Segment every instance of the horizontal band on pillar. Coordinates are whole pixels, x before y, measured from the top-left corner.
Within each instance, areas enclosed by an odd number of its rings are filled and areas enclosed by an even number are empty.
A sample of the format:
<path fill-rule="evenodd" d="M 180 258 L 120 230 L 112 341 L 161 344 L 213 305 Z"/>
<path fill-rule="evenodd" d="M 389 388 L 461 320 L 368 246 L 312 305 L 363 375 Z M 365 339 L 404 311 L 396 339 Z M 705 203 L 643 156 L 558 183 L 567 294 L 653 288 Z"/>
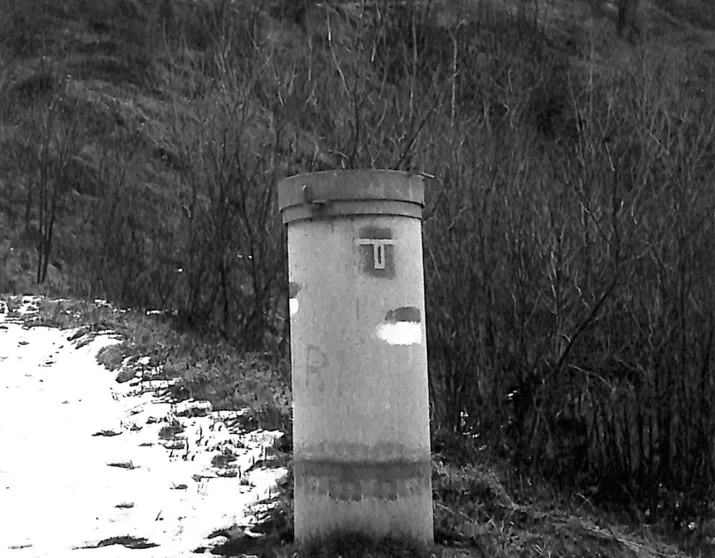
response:
<path fill-rule="evenodd" d="M 318 461 L 294 461 L 295 487 L 296 492 L 306 491 L 314 495 L 327 496 L 336 500 L 359 501 L 366 498 L 393 500 L 412 497 L 431 491 L 431 465 L 430 461 L 418 462 L 379 462 L 375 463 L 357 462 L 339 462 L 322 460 Z"/>
<path fill-rule="evenodd" d="M 387 200 L 383 201 L 365 200 L 337 200 L 322 204 L 309 204 L 297 205 L 285 208 L 282 212 L 282 220 L 285 225 L 297 220 L 314 219 L 325 219 L 330 217 L 358 215 L 393 215 L 422 219 L 422 206 L 412 202 Z"/>

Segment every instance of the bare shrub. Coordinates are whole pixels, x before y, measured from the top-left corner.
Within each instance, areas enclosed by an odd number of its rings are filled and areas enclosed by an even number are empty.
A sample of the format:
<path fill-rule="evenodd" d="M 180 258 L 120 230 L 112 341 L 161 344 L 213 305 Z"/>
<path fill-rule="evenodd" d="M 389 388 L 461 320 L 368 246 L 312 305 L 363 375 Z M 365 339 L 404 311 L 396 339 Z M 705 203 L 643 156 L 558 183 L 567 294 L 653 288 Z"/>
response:
<path fill-rule="evenodd" d="M 419 153 L 441 185 L 430 193 L 425 223 L 425 251 L 431 391 L 435 423 L 511 455 L 515 462 L 582 485 L 601 497 L 663 511 L 663 497 L 657 486 L 684 491 L 713 484 L 713 444 L 712 377 L 714 199 L 708 186 L 713 176 L 712 110 L 696 87 L 677 103 L 675 91 L 697 68 L 677 65 L 678 56 L 638 60 L 634 67 L 564 66 L 557 57 L 539 56 L 536 48 L 517 57 L 518 45 L 505 43 L 493 51 L 480 49 L 483 64 L 501 68 L 484 84 L 473 71 L 463 86 L 457 77 L 468 64 L 456 56 L 452 82 L 480 94 L 482 111 L 473 111 L 469 99 L 448 104 L 430 132 L 441 139 Z M 556 127 L 542 126 L 543 103 L 557 98 Z M 531 83 L 560 83 L 546 95 L 534 96 Z M 459 50 L 470 51 L 470 40 L 454 35 Z"/>
<path fill-rule="evenodd" d="M 265 334 L 270 328 L 270 314 L 275 301 L 278 273 L 282 268 L 282 232 L 276 214 L 274 186 L 277 180 L 272 139 L 266 125 L 266 114 L 250 95 L 262 70 L 255 44 L 244 42 L 246 22 L 232 20 L 213 40 L 215 44 L 207 51 L 208 55 L 187 61 L 188 66 L 207 63 L 213 78 L 198 98 L 189 100 L 177 96 L 173 101 L 168 131 L 163 140 L 166 149 L 176 154 L 182 165 L 177 174 L 182 183 L 179 243 L 175 248 L 184 253 L 183 280 L 175 289 L 168 303 L 193 316 L 207 315 L 220 326 L 223 333 L 247 349 L 256 350 L 262 346 Z M 180 63 L 177 59 L 173 71 L 180 71 Z"/>
<path fill-rule="evenodd" d="M 20 123 L 24 133 L 16 139 L 16 150 L 22 157 L 19 162 L 30 178 L 25 197 L 25 231 L 36 230 L 36 247 L 37 258 L 36 283 L 42 283 L 46 280 L 52 252 L 55 228 L 61 200 L 72 188 L 74 179 L 70 168 L 82 149 L 86 134 L 84 117 L 80 109 L 80 103 L 71 91 L 72 83 L 63 66 L 54 65 L 44 61 L 35 75 L 42 77 L 37 83 L 42 84 L 35 101 L 39 106 L 37 110 L 28 113 Z"/>

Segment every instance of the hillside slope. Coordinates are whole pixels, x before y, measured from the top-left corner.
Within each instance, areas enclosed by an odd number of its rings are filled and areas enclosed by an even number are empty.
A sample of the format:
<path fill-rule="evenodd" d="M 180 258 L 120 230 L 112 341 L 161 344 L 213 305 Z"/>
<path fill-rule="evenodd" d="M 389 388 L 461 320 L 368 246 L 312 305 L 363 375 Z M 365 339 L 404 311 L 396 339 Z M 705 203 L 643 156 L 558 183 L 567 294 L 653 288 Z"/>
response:
<path fill-rule="evenodd" d="M 638 50 L 616 40 L 612 23 L 592 17 L 587 1 L 550 0 L 525 9 L 520 2 L 423 2 L 409 10 L 400 2 L 306 2 L 307 12 L 299 0 L 266 4 L 249 1 L 123 0 L 116 2 L 3 0 L 0 57 L 0 144 L 2 148 L 0 226 L 3 233 L 0 290 L 24 290 L 37 281 L 37 249 L 50 237 L 48 282 L 51 290 L 110 296 L 129 304 L 185 306 L 196 302 L 186 290 L 194 287 L 197 277 L 182 285 L 176 269 L 192 272 L 185 251 L 199 241 L 187 237 L 189 209 L 214 202 L 208 197 L 223 194 L 222 204 L 241 194 L 234 185 L 237 177 L 265 192 L 280 177 L 294 173 L 356 166 L 431 169 L 430 158 L 420 154 L 442 131 L 430 118 L 438 105 L 446 104 L 453 127 L 456 111 L 487 110 L 491 128 L 508 113 L 511 125 L 520 120 L 552 141 L 572 135 L 575 121 L 563 89 L 566 68 L 578 71 L 586 79 L 607 83 L 644 57 L 658 58 L 683 77 L 668 76 L 688 101 L 705 103 L 711 87 L 713 8 L 707 3 L 670 2 L 665 9 L 646 1 L 646 42 Z M 247 152 L 223 153 L 210 149 L 211 136 L 228 138 Z M 504 72 L 524 72 L 523 64 L 536 65 L 522 84 L 504 82 Z M 52 230 L 38 203 L 46 190 L 46 206 L 57 205 Z M 265 199 L 257 199 L 253 206 L 263 212 L 276 209 Z M 239 278 L 247 272 L 240 262 L 232 262 Z M 238 224 L 252 228 L 248 214 Z M 117 277 L 108 277 L 116 267 L 125 268 Z M 512 104 L 498 95 L 516 95 Z"/>

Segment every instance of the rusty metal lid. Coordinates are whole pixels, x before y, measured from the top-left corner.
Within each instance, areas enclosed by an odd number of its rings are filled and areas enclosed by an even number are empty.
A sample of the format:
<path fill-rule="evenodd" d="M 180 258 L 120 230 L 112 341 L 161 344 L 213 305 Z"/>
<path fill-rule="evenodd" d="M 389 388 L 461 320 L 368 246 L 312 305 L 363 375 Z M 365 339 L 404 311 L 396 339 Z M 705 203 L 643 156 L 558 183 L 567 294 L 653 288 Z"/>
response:
<path fill-rule="evenodd" d="M 282 180 L 278 183 L 278 202 L 284 223 L 302 219 L 319 219 L 344 215 L 374 214 L 403 216 L 421 218 L 422 210 L 424 206 L 424 176 L 419 174 L 387 170 L 351 170 L 347 171 L 329 171 L 296 175 Z"/>

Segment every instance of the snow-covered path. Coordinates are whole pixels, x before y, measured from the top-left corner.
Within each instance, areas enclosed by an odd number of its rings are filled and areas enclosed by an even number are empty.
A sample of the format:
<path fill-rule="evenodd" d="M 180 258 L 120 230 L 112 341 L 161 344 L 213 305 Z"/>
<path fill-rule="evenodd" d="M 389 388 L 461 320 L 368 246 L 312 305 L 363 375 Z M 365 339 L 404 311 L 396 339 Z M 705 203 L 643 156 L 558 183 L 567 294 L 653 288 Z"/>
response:
<path fill-rule="evenodd" d="M 117 341 L 105 334 L 77 349 L 78 340 L 67 340 L 75 331 L 40 327 L 27 329 L 0 316 L 0 556 L 119 556 L 140 552 L 145 558 L 190 556 L 195 548 L 210 545 L 206 538 L 215 529 L 250 523 L 249 506 L 266 496 L 286 470 L 279 468 L 248 471 L 274 441 L 277 433 L 236 433 L 225 426 L 230 413 L 190 412 L 192 405 L 175 405 L 157 398 L 146 382 L 118 384 L 113 374 L 97 363 L 95 357 L 100 348 Z M 217 453 L 234 459 L 227 467 L 214 467 L 211 460 Z M 114 543 L 131 541 L 139 551 Z"/>

